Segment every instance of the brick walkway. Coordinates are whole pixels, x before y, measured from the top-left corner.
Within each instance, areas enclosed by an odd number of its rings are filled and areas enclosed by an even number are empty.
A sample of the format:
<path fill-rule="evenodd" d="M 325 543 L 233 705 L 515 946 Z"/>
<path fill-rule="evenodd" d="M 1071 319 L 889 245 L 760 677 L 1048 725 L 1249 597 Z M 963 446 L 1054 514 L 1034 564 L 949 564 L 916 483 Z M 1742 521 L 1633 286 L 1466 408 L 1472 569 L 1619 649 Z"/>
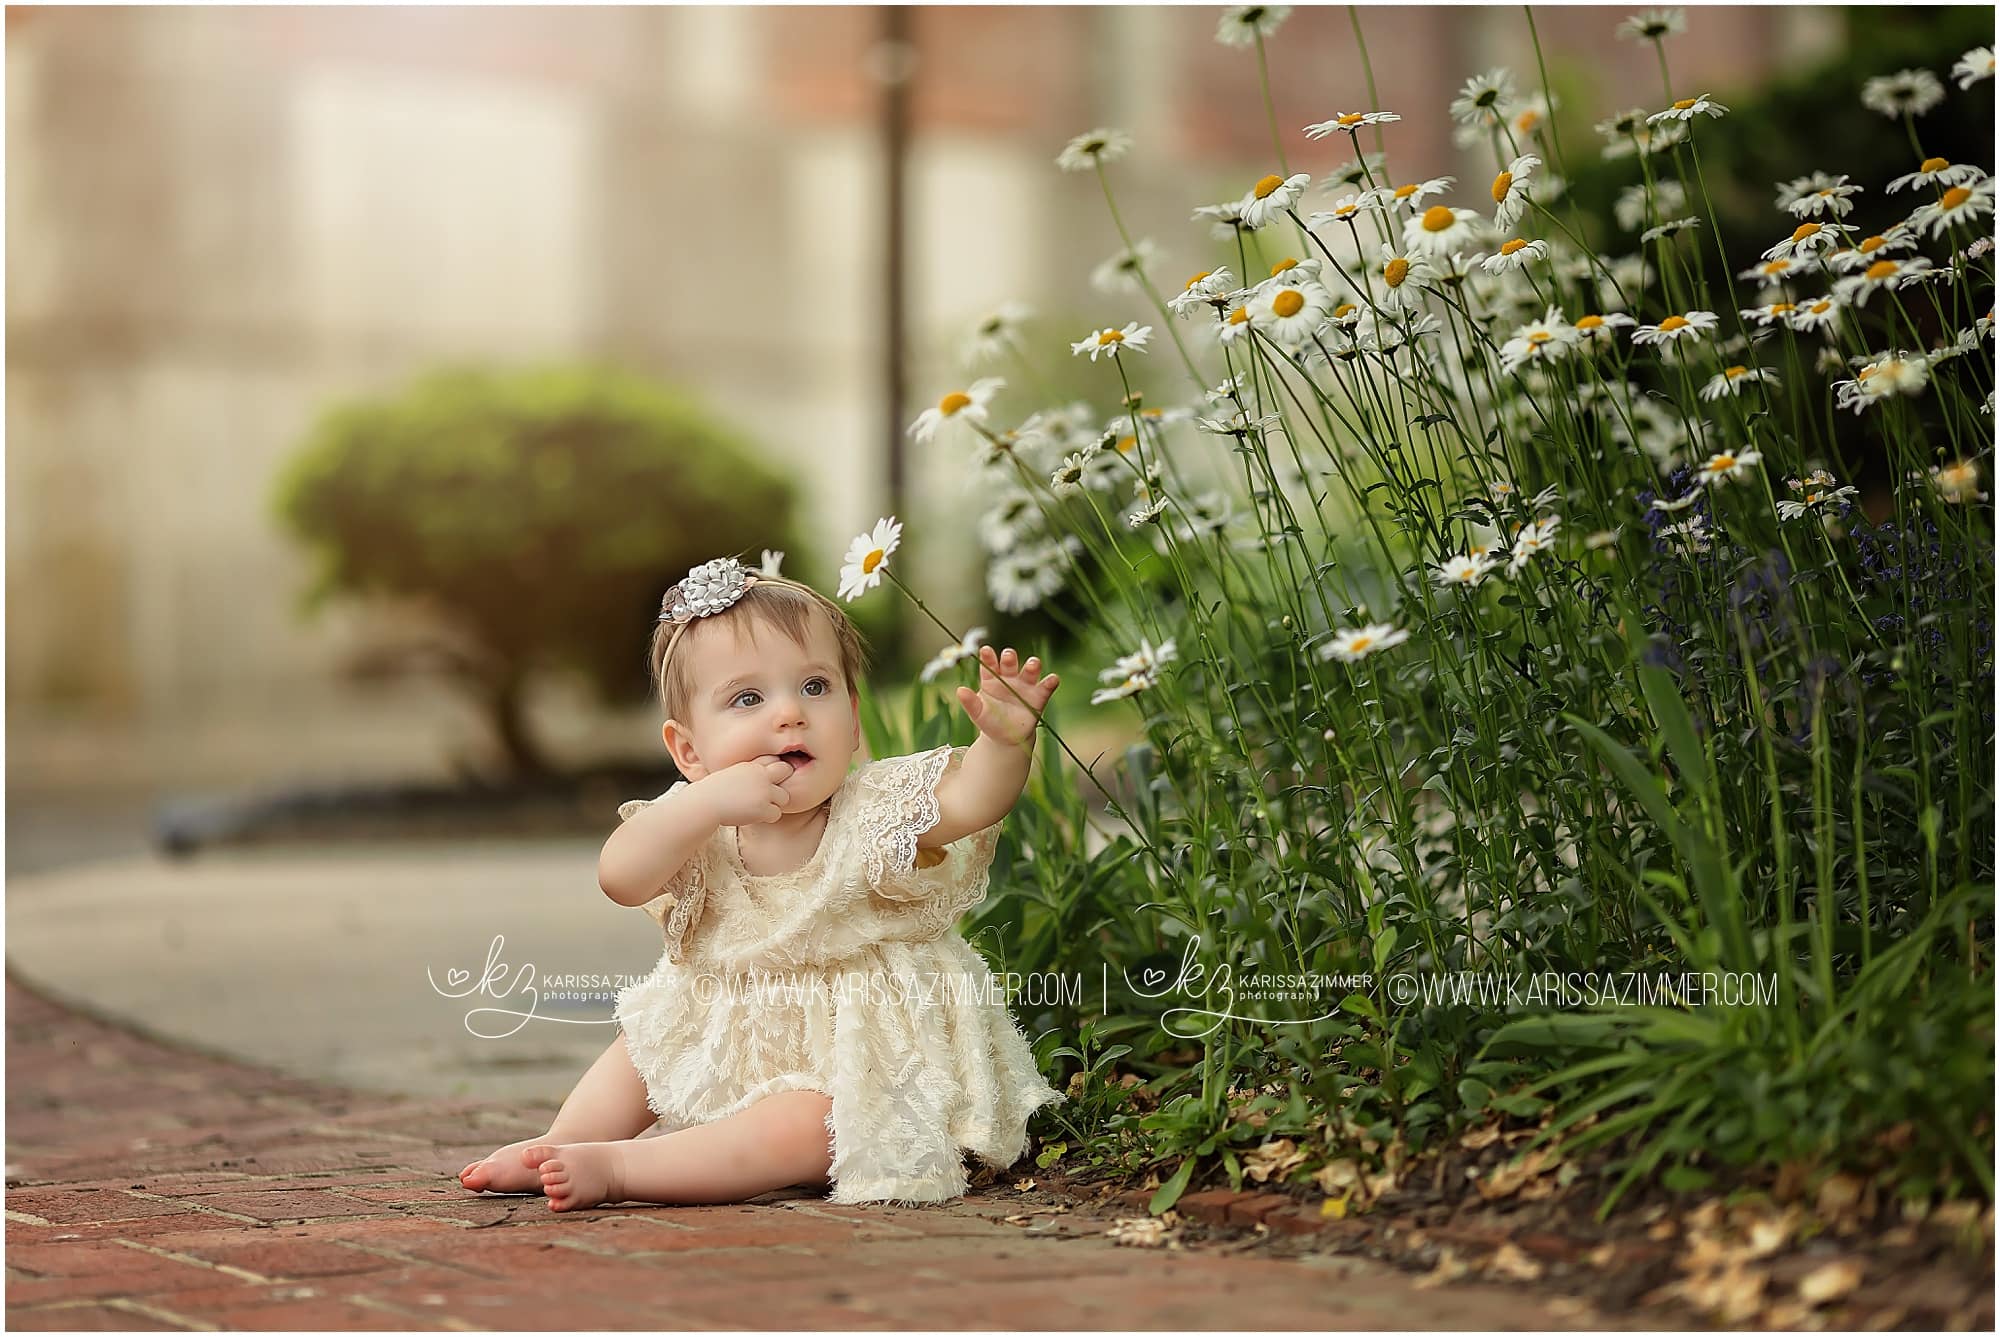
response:
<path fill-rule="evenodd" d="M 1175 1252 L 1120 1247 L 1103 1238 L 1107 1222 L 1052 1210 L 1006 1183 L 937 1208 L 844 1207 L 801 1196 L 728 1207 L 621 1207 L 557 1216 L 537 1197 L 472 1197 L 455 1184 L 456 1169 L 499 1143 L 542 1131 L 552 1110 L 499 1109 L 465 1102 L 401 1102 L 343 1091 L 164 1046 L 53 1005 L 10 978 L 7 985 L 6 1320 L 12 1329 L 412 1329 L 1021 1328 L 1262 1329 L 1599 1326 L 1605 1321 L 1576 1304 L 1482 1283 L 1423 1290 L 1411 1276 L 1363 1260 L 1325 1256 L 1286 1261 L 1208 1245 Z"/>

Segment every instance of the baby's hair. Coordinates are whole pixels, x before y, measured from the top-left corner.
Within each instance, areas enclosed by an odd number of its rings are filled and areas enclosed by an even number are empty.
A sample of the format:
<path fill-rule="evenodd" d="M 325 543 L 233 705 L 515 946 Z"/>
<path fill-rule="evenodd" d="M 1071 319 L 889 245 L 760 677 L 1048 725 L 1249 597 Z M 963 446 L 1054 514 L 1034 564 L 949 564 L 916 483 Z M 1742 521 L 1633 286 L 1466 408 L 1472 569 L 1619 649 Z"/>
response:
<path fill-rule="evenodd" d="M 687 648 L 689 637 L 707 633 L 708 624 L 738 623 L 775 627 L 802 649 L 808 646 L 812 618 L 823 615 L 835 634 L 841 670 L 850 696 L 857 695 L 859 682 L 868 667 L 868 649 L 860 633 L 843 609 L 820 593 L 794 581 L 753 580 L 738 601 L 723 611 L 700 617 L 675 640 L 676 624 L 657 622 L 649 652 L 650 673 L 655 693 L 667 717 L 684 720 L 694 689 Z M 662 612 L 672 606 L 677 586 L 663 597 Z"/>

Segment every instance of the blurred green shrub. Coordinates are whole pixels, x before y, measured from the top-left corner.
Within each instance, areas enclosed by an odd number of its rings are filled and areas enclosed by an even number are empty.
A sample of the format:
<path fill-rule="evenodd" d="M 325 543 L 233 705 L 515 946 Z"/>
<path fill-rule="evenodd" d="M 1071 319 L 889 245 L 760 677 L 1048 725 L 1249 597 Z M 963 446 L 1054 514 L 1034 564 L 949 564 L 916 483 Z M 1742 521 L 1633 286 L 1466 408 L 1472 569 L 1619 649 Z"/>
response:
<path fill-rule="evenodd" d="M 575 670 L 607 703 L 635 703 L 647 693 L 646 646 L 663 590 L 690 567 L 719 554 L 741 554 L 754 565 L 763 547 L 791 550 L 785 573 L 798 576 L 791 484 L 746 441 L 670 390 L 627 373 L 587 368 L 504 370 L 452 369 L 428 375 L 392 397 L 340 404 L 326 413 L 276 483 L 273 500 L 280 523 L 312 552 L 317 570 L 301 604 L 309 616 L 337 596 L 386 597 L 413 602 L 435 616 L 438 640 L 399 657 L 392 670 L 439 669 L 479 700 L 506 768 L 518 776 L 550 769 L 525 713 L 525 688 L 538 671 Z"/>

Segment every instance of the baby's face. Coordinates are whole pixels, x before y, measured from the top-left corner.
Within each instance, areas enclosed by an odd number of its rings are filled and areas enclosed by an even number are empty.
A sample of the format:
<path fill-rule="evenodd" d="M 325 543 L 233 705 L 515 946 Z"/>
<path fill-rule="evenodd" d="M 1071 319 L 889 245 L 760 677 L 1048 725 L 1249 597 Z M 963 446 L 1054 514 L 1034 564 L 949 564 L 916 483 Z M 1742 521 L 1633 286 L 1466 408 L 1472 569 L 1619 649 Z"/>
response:
<path fill-rule="evenodd" d="M 860 741 L 858 703 L 847 690 L 834 633 L 821 618 L 812 623 L 807 646 L 802 648 L 776 627 L 733 618 L 728 624 L 701 629 L 702 635 L 685 635 L 675 654 L 688 654 L 694 690 L 686 709 L 687 720 L 667 720 L 662 733 L 679 769 L 692 781 L 757 757 L 777 754 L 793 766 L 793 776 L 782 784 L 790 797 L 785 813 L 807 811 L 830 797 L 843 781 Z"/>

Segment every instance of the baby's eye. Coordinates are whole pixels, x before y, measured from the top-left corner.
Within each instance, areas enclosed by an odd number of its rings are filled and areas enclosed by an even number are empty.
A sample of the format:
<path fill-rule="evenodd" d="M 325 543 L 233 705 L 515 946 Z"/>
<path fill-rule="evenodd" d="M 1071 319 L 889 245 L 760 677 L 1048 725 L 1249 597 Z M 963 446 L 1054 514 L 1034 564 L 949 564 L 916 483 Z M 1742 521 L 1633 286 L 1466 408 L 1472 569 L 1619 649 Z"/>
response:
<path fill-rule="evenodd" d="M 741 706 L 744 704 L 746 698 L 755 699 L 758 695 L 753 691 L 746 691 L 739 694 L 732 703 L 732 705 Z"/>
<path fill-rule="evenodd" d="M 824 696 L 830 689 L 830 685 L 826 679 L 816 677 L 805 684 L 807 696 Z M 815 692 L 810 690 L 816 683 L 821 690 Z"/>

